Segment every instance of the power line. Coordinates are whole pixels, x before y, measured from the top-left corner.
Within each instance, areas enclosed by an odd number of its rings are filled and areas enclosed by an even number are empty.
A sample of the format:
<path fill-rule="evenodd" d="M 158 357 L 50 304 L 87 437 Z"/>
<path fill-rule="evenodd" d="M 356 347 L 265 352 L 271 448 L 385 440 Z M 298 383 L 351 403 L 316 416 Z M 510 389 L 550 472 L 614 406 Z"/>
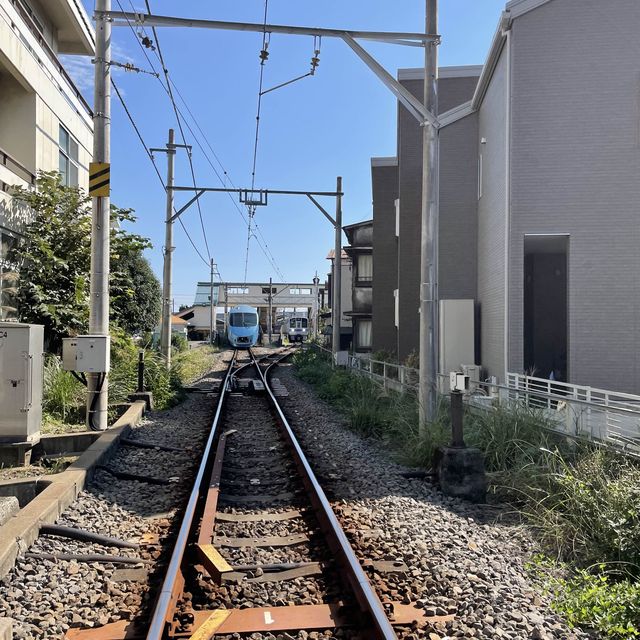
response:
<path fill-rule="evenodd" d="M 112 78 L 111 80 L 112 85 L 135 132 L 154 168 L 154 169 L 163 188 L 166 192 L 166 184 L 157 166 L 154 158 L 145 142 L 139 129 L 122 95 Z M 180 218 L 177 219 L 196 253 L 205 264 L 205 265 L 209 266 L 209 262 L 201 254 Z"/>
<path fill-rule="evenodd" d="M 183 144 L 187 145 L 187 142 L 182 125 L 181 117 L 174 98 L 169 77 L 169 72 L 165 63 L 156 28 L 152 26 L 152 31 L 154 35 L 157 52 L 166 81 L 167 88 L 169 96 L 176 118 Z M 204 224 L 200 202 L 196 201 L 200 223 L 207 253 L 210 261 L 211 255 L 206 232 Z M 194 189 L 197 186 L 192 157 L 191 149 L 187 148 L 187 155 Z M 146 8 L 150 16 L 152 14 L 149 0 L 145 0 Z"/>
<path fill-rule="evenodd" d="M 172 105 L 182 117 L 183 122 L 193 137 L 196 144 L 202 152 L 206 160 L 223 186 L 227 186 L 227 181 L 233 188 L 237 188 L 199 123 L 181 92 L 169 74 L 165 79 L 170 83 L 182 102 L 185 108 L 221 170 L 224 177 L 222 177 L 204 148 L 179 107 L 172 100 Z M 133 34 L 143 54 L 163 89 L 171 99 L 169 90 L 161 78 L 147 52 L 147 47 L 155 50 L 143 26 L 139 27 L 147 42 L 144 46 L 141 41 L 139 35 L 131 21 L 127 17 L 127 23 Z M 262 252 L 277 274 L 284 281 L 284 275 L 278 266 L 277 262 L 259 225 L 254 220 L 253 225 L 260 237 L 254 236 Z M 248 227 L 249 221 L 245 216 L 242 209 L 230 193 L 226 193 L 244 222 Z M 128 1 L 134 13 L 136 11 L 131 0 Z M 125 13 L 120 0 L 116 0 L 120 8 Z M 157 58 L 161 57 L 156 52 Z"/>

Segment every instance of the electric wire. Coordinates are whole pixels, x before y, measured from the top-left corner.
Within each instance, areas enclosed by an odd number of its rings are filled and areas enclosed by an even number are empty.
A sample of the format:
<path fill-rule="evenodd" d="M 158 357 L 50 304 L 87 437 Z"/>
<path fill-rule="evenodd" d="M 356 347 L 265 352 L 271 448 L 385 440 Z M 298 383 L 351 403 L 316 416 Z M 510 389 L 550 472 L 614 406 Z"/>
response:
<path fill-rule="evenodd" d="M 268 10 L 268 0 L 265 0 L 264 8 L 263 29 L 262 49 L 260 53 L 260 63 L 259 84 L 257 100 L 257 104 L 256 121 L 253 154 L 251 177 L 251 192 L 253 193 L 255 186 L 255 177 L 257 161 L 262 97 L 262 93 L 265 63 L 268 58 L 268 42 L 266 29 Z M 246 284 L 250 249 L 250 242 L 252 235 L 252 223 L 256 210 L 256 204 L 248 205 L 248 214 L 249 220 L 245 258 L 244 280 Z"/>
<path fill-rule="evenodd" d="M 221 184 L 226 187 L 228 182 L 233 188 L 237 189 L 220 159 L 176 84 L 170 75 L 166 77 L 184 105 L 192 120 L 218 164 L 225 178 L 220 175 L 186 118 L 178 107 L 178 111 L 182 117 L 185 125 L 190 132 Z M 260 226 L 254 221 L 253 226 L 261 238 L 254 236 L 262 252 L 281 279 L 285 279 L 262 231 Z M 126 18 L 129 27 L 134 35 L 135 39 L 147 61 L 167 95 L 171 98 L 169 90 L 161 78 L 142 43 L 134 26 L 128 18 Z M 231 193 L 226 193 L 246 225 L 250 224 L 240 206 L 233 197 Z M 131 0 L 128 0 L 133 12 L 137 12 Z M 120 0 L 116 0 L 122 12 L 125 13 Z M 141 32 L 148 38 L 145 28 L 141 26 Z"/>
<path fill-rule="evenodd" d="M 169 72 L 163 56 L 156 28 L 155 26 L 151 28 L 154 35 L 157 52 L 165 78 L 170 100 L 175 114 L 183 144 L 187 146 L 187 141 L 185 136 L 180 113 L 175 102 L 169 78 Z M 211 255 L 203 218 L 201 206 L 199 199 L 196 202 L 202 232 L 208 257 L 211 261 Z M 194 190 L 197 185 L 191 150 L 187 148 L 187 154 Z M 145 5 L 150 16 L 152 14 L 149 0 L 145 0 Z"/>
<path fill-rule="evenodd" d="M 166 184 L 156 164 L 155 159 L 147 146 L 137 125 L 123 97 L 116 84 L 112 78 L 111 83 L 122 106 L 136 134 L 144 149 L 146 154 L 150 160 L 161 184 L 164 190 L 166 191 Z M 200 252 L 181 219 L 177 218 L 186 236 L 196 253 L 205 264 L 209 267 L 209 263 Z"/>

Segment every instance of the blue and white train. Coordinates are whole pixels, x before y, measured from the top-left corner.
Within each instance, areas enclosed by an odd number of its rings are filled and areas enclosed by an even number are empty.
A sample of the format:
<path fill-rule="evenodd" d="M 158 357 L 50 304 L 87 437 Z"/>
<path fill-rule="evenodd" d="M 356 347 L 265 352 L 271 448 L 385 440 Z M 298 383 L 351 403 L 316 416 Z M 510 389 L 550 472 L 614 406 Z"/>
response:
<path fill-rule="evenodd" d="M 258 342 L 260 329 L 258 319 L 258 313 L 256 308 L 245 305 L 240 305 L 229 310 L 227 332 L 227 338 L 231 347 L 236 348 L 249 348 L 255 346 Z"/>

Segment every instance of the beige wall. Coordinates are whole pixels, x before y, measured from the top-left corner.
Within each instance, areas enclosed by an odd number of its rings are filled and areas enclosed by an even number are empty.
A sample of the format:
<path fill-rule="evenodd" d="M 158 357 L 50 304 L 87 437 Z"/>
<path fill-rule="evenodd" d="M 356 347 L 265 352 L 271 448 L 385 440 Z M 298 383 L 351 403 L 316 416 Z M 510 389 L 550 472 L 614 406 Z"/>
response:
<path fill-rule="evenodd" d="M 86 190 L 88 186 L 88 167 L 91 157 L 93 128 L 91 116 L 76 91 L 27 26 L 22 17 L 8 0 L 0 0 L 0 147 L 33 174 L 40 170 L 50 171 L 59 169 L 59 125 L 63 125 L 78 142 L 78 185 Z M 32 6 L 45 30 L 43 38 L 55 52 L 57 48 L 55 33 L 39 3 L 33 1 Z M 4 192 L 0 196 L 0 225 L 16 229 L 16 220 L 7 214 L 7 197 Z M 9 185 L 24 183 L 24 176 L 9 165 L 2 173 L 0 180 Z"/>

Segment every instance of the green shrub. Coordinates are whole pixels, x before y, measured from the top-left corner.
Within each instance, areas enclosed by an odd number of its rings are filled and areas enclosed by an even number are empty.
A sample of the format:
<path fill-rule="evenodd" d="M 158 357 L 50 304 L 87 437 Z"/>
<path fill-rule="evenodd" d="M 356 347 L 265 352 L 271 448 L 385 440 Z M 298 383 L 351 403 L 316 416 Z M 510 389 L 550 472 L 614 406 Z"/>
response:
<path fill-rule="evenodd" d="M 180 353 L 189 350 L 188 341 L 185 335 L 176 333 L 172 333 L 171 342 L 172 347 L 174 352 Z"/>
<path fill-rule="evenodd" d="M 597 632 L 598 637 L 616 640 L 626 640 L 640 636 L 640 584 L 626 577 L 609 573 L 606 565 L 595 566 L 588 570 L 580 570 L 570 574 L 566 566 L 537 555 L 527 567 L 551 599 L 551 608 L 564 617 L 571 626 L 580 627 Z"/>
<path fill-rule="evenodd" d="M 84 404 L 86 392 L 85 387 L 69 372 L 62 369 L 61 359 L 54 355 L 47 355 L 44 362 L 43 407 L 43 412 L 55 421 L 65 422 L 71 419 L 75 422 L 79 420 L 79 407 Z"/>

